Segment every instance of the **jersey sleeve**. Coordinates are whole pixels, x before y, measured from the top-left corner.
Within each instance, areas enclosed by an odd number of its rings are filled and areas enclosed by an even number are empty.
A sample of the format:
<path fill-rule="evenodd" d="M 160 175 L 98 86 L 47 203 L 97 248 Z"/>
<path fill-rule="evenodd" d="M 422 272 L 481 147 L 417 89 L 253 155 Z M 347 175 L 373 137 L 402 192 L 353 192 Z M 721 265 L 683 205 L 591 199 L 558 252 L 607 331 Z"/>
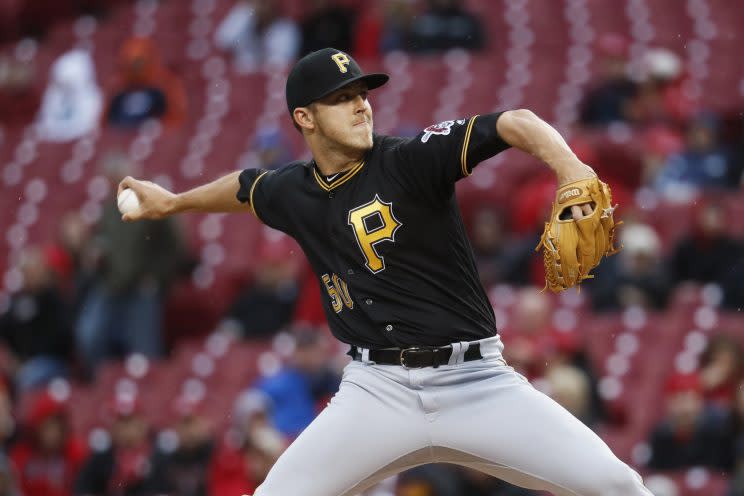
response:
<path fill-rule="evenodd" d="M 478 115 L 465 119 L 446 121 L 428 127 L 415 137 L 403 143 L 398 150 L 401 161 L 401 173 L 414 188 L 425 190 L 430 188 L 434 192 L 451 192 L 455 181 L 470 175 L 477 164 L 511 147 L 497 134 L 496 123 L 501 113 Z"/>
<path fill-rule="evenodd" d="M 275 171 L 270 171 L 263 169 L 247 169 L 242 171 L 239 177 L 240 186 L 236 196 L 239 201 L 248 204 L 252 213 L 262 222 L 271 227 L 288 233 L 289 220 L 283 212 L 285 211 L 279 201 L 279 179 Z"/>

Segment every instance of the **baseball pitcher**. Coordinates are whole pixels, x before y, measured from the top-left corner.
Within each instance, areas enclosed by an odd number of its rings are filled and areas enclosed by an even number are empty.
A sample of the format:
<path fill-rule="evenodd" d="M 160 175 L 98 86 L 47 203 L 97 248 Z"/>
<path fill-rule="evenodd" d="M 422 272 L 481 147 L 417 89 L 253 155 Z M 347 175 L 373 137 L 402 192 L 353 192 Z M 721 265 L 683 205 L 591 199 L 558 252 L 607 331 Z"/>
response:
<path fill-rule="evenodd" d="M 262 222 L 297 239 L 309 260 L 322 290 L 328 323 L 335 337 L 349 345 L 352 360 L 346 368 L 340 388 L 327 407 L 280 458 L 254 496 L 353 496 L 397 472 L 434 461 L 461 464 L 527 488 L 550 491 L 558 496 L 651 496 L 638 474 L 618 459 L 598 436 L 551 399 L 536 390 L 505 362 L 492 308 L 481 284 L 456 202 L 455 182 L 472 174 L 477 164 L 512 146 L 535 156 L 557 173 L 559 191 L 541 242 L 547 270 L 546 286 L 555 291 L 581 283 L 603 256 L 613 253 L 614 220 L 609 188 L 572 152 L 557 131 L 528 110 L 514 110 L 445 121 L 428 127 L 413 139 L 375 135 L 369 92 L 388 82 L 386 74 L 365 74 L 349 54 L 328 47 L 299 59 L 287 78 L 286 95 L 289 113 L 312 153 L 312 161 L 291 163 L 275 171 L 252 169 L 236 172 L 190 191 L 174 194 L 153 183 L 125 178 L 118 189 L 132 188 L 141 205 L 123 218 L 127 221 L 160 218 L 182 212 L 250 212 Z"/>

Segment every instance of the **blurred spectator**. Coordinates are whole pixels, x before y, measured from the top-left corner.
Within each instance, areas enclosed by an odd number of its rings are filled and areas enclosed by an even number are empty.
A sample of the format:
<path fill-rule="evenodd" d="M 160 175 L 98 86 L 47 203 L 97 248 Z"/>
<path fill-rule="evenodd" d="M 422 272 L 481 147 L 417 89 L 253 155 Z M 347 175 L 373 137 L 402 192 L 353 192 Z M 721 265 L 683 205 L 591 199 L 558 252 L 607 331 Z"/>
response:
<path fill-rule="evenodd" d="M 158 119 L 167 126 L 171 127 L 180 124 L 185 119 L 187 110 L 186 92 L 179 78 L 163 65 L 155 44 L 151 39 L 134 37 L 125 41 L 120 50 L 118 72 L 113 89 L 109 92 L 110 96 L 106 113 L 106 120 L 112 126 L 122 128 L 133 128 L 150 119 Z"/>
<path fill-rule="evenodd" d="M 731 166 L 730 175 L 734 186 L 738 185 L 740 190 L 744 187 L 744 120 L 739 117 L 738 124 L 739 129 L 737 133 L 734 133 L 733 143 L 729 147 L 729 152 L 731 159 Z"/>
<path fill-rule="evenodd" d="M 68 406 L 45 389 L 32 396 L 22 418 L 22 437 L 12 448 L 10 456 L 19 478 L 19 485 L 23 494 L 28 495 L 61 496 L 72 496 L 75 479 L 86 455 L 85 445 L 71 434 L 68 419 Z"/>
<path fill-rule="evenodd" d="M 744 294 L 744 243 L 732 237 L 725 231 L 727 224 L 726 214 L 722 206 L 715 200 L 706 201 L 698 211 L 691 232 L 677 243 L 672 256 L 672 264 L 673 276 L 676 282 L 689 281 L 718 284 L 724 291 L 724 305 L 735 309 L 741 306 L 741 298 Z"/>
<path fill-rule="evenodd" d="M 522 244 L 511 239 L 506 220 L 501 212 L 491 208 L 486 207 L 479 209 L 475 212 L 471 228 L 471 242 L 482 285 L 487 288 L 497 283 L 511 283 L 518 284 L 527 282 L 526 277 L 529 272 L 533 253 L 532 246 L 529 251 L 520 249 Z"/>
<path fill-rule="evenodd" d="M 368 59 L 380 56 L 380 41 L 382 26 L 382 22 L 383 2 L 373 2 L 357 12 L 357 18 L 352 35 L 353 36 L 351 52 L 356 59 Z M 386 0 L 385 4 L 392 0 Z"/>
<path fill-rule="evenodd" d="M 659 191 L 670 198 L 685 197 L 701 188 L 736 188 L 739 184 L 740 178 L 735 173 L 735 169 L 730 162 L 730 158 L 719 142 L 718 131 L 719 125 L 718 118 L 712 114 L 700 114 L 689 123 L 686 136 L 686 147 L 682 152 L 671 156 L 660 171 L 654 182 L 654 186 Z"/>
<path fill-rule="evenodd" d="M 666 412 L 663 420 L 656 425 L 649 439 L 651 455 L 648 465 L 649 469 L 664 470 L 675 470 L 699 466 L 715 468 L 725 468 L 726 458 L 724 451 L 724 419 L 719 411 L 706 407 L 703 396 L 702 384 L 698 375 L 677 373 L 669 377 L 665 387 L 666 399 Z"/>
<path fill-rule="evenodd" d="M 70 310 L 56 284 L 53 272 L 47 264 L 39 247 L 29 247 L 21 253 L 19 267 L 23 282 L 21 289 L 12 295 L 8 307 L 0 317 L 0 337 L 8 346 L 18 367 L 15 376 L 16 386 L 21 390 L 27 390 L 45 384 L 54 377 L 67 375 L 67 363 L 71 356 L 73 341 Z"/>
<path fill-rule="evenodd" d="M 724 335 L 718 335 L 712 337 L 700 357 L 700 377 L 703 393 L 708 402 L 723 409 L 729 408 L 735 402 L 736 389 L 744 375 L 744 352 L 740 343 L 732 337 Z"/>
<path fill-rule="evenodd" d="M 553 310 L 551 301 L 547 294 L 532 287 L 526 287 L 518 291 L 514 305 L 512 315 L 507 324 L 499 330 L 505 345 L 504 355 L 506 362 L 531 380 L 543 378 L 556 366 L 559 370 L 554 377 L 555 381 L 576 379 L 560 372 L 566 367 L 578 369 L 587 382 L 588 404 L 580 419 L 590 426 L 604 417 L 604 408 L 598 392 L 596 376 L 582 344 L 576 332 L 556 329 L 553 323 Z M 574 385 L 576 389 L 580 389 L 580 385 Z M 565 391 L 566 397 L 571 391 Z"/>
<path fill-rule="evenodd" d="M 16 472 L 12 464 L 4 452 L 0 452 L 0 496 L 23 496 L 19 488 L 17 480 Z"/>
<path fill-rule="evenodd" d="M 209 472 L 209 494 L 213 495 L 253 493 L 258 485 L 264 481 L 269 469 L 286 447 L 286 442 L 270 424 L 268 398 L 262 393 L 255 391 L 246 391 L 237 397 L 232 415 L 233 425 L 219 451 L 213 459 Z"/>
<path fill-rule="evenodd" d="M 632 204 L 632 196 L 641 184 L 644 171 L 644 155 L 650 148 L 649 142 L 654 141 L 645 135 L 649 134 L 654 139 L 658 139 L 659 135 L 658 129 L 668 130 L 666 128 L 656 127 L 639 133 L 632 133 L 628 139 L 618 139 L 616 134 L 612 131 L 598 130 L 583 132 L 572 137 L 569 143 L 572 149 L 583 162 L 591 165 L 597 173 L 611 188 L 613 202 L 625 207 Z"/>
<path fill-rule="evenodd" d="M 637 92 L 637 84 L 630 78 L 627 70 L 629 43 L 623 36 L 616 33 L 605 33 L 598 39 L 598 51 L 602 58 L 600 78 L 587 93 L 580 109 L 580 120 L 582 124 L 589 126 L 597 126 L 610 124 L 614 122 L 628 122 L 629 103 Z"/>
<path fill-rule="evenodd" d="M 425 53 L 440 52 L 455 48 L 461 48 L 471 50 L 480 50 L 485 46 L 484 31 L 481 22 L 476 16 L 466 10 L 461 0 L 427 0 L 427 10 L 415 17 L 411 28 L 409 48 L 414 52 Z"/>
<path fill-rule="evenodd" d="M 260 485 L 265 479 L 272 467 L 286 448 L 286 443 L 284 439 L 278 431 L 272 428 L 257 428 L 252 431 L 250 436 L 246 440 L 243 447 L 243 452 L 245 457 L 245 461 L 250 478 L 255 481 Z"/>
<path fill-rule="evenodd" d="M 406 0 L 385 0 L 381 2 L 372 2 L 361 13 L 354 30 L 353 50 L 355 57 L 359 59 L 379 57 L 383 53 L 399 50 L 408 48 L 411 28 L 414 18 L 413 2 Z M 416 131 L 411 136 L 417 135 L 420 127 L 416 125 Z"/>
<path fill-rule="evenodd" d="M 295 242 L 283 234 L 278 234 L 275 238 L 263 240 L 259 246 L 253 281 L 238 294 L 220 325 L 221 330 L 228 331 L 247 338 L 265 337 L 273 334 L 290 323 L 298 296 L 299 288 L 299 262 L 296 256 L 297 251 Z"/>
<path fill-rule="evenodd" d="M 102 215 L 95 234 L 101 253 L 101 263 L 94 286 L 89 291 L 78 319 L 76 331 L 78 346 L 87 367 L 92 371 L 104 358 L 137 352 L 150 356 L 159 356 L 162 351 L 162 335 L 161 324 L 164 299 L 185 258 L 186 248 L 178 225 L 174 219 L 128 223 L 123 222 L 115 201 L 116 186 L 123 177 L 131 173 L 134 166 L 126 156 L 108 156 L 103 165 L 113 195 L 105 202 Z"/>
<path fill-rule="evenodd" d="M 506 326 L 499 330 L 505 343 L 504 358 L 516 370 L 531 379 L 541 377 L 545 370 L 547 358 L 553 353 L 554 342 L 551 337 L 552 323 L 552 305 L 548 295 L 532 287 L 527 287 L 518 291 L 511 318 Z"/>
<path fill-rule="evenodd" d="M 670 156 L 681 153 L 685 146 L 684 138 L 679 131 L 668 126 L 660 125 L 662 126 L 651 126 L 644 130 L 640 142 L 639 140 L 642 166 L 639 183 L 635 185 L 636 189 L 639 185 L 651 186 L 665 165 Z M 627 147 L 627 145 L 621 144 L 617 146 Z"/>
<path fill-rule="evenodd" d="M 545 284 L 545 273 L 543 257 L 535 252 L 535 248 L 539 242 L 544 229 L 544 224 L 551 214 L 552 203 L 555 197 L 556 186 L 555 178 L 545 174 L 539 173 L 525 184 L 520 186 L 520 194 L 510 199 L 510 229 L 514 237 L 513 246 L 515 253 L 520 253 L 519 257 L 526 259 L 528 269 L 522 274 L 515 274 L 514 282 L 522 284 L 530 284 L 541 287 Z"/>
<path fill-rule="evenodd" d="M 110 406 L 111 424 L 108 432 L 92 438 L 92 452 L 85 462 L 75 484 L 75 496 L 148 496 L 147 479 L 151 469 L 150 462 L 151 445 L 149 437 L 149 426 L 141 411 L 141 407 L 136 397 L 124 394 L 116 396 Z"/>
<path fill-rule="evenodd" d="M 287 437 L 294 438 L 309 424 L 337 391 L 340 384 L 340 377 L 336 371 L 329 366 L 328 353 L 328 341 L 320 331 L 312 329 L 302 329 L 294 332 L 294 349 L 287 365 L 275 374 L 260 380 L 253 387 L 267 396 L 270 406 L 270 417 L 273 425 Z"/>
<path fill-rule="evenodd" d="M 240 165 L 244 168 L 253 168 L 276 169 L 288 163 L 294 158 L 291 149 L 291 145 L 283 130 L 279 127 L 271 126 L 261 127 L 257 132 L 247 156 L 246 163 Z"/>
<path fill-rule="evenodd" d="M 519 372 L 531 379 L 543 377 L 548 367 L 553 364 L 575 364 L 582 351 L 578 337 L 571 331 L 558 331 L 553 324 L 553 306 L 548 295 L 534 287 L 525 287 L 518 290 L 510 319 L 500 332 L 505 343 L 504 355 L 507 362 Z"/>
<path fill-rule="evenodd" d="M 39 95 L 34 85 L 35 73 L 35 68 L 32 62 L 24 61 L 5 55 L 0 55 L 0 121 L 4 124 L 25 124 L 29 122 L 39 106 Z"/>
<path fill-rule="evenodd" d="M 62 54 L 51 66 L 49 83 L 45 91 L 37 121 L 37 132 L 41 140 L 56 142 L 65 142 L 77 139 L 95 130 L 98 126 L 103 105 L 103 99 L 101 91 L 97 84 L 93 59 L 88 52 L 80 49 L 75 49 Z"/>
<path fill-rule="evenodd" d="M 744 382 L 740 382 L 736 390 L 735 400 L 729 413 L 728 420 L 724 437 L 725 441 L 725 455 L 727 459 L 726 465 L 732 472 L 732 481 L 730 491 L 726 496 L 740 496 L 744 495 Z"/>
<path fill-rule="evenodd" d="M 473 496 L 535 496 L 538 494 L 533 491 L 515 486 L 506 482 L 476 470 L 460 467 L 457 473 L 458 477 L 458 490 L 455 494 L 458 496 L 462 495 Z"/>
<path fill-rule="evenodd" d="M 95 277 L 99 255 L 97 247 L 93 240 L 90 226 L 78 211 L 71 211 L 62 215 L 58 224 L 56 240 L 45 248 L 45 256 L 59 283 L 60 288 L 66 296 L 73 308 L 73 315 L 77 315 L 84 299 Z"/>
<path fill-rule="evenodd" d="M 322 295 L 318 283 L 317 276 L 310 270 L 305 270 L 304 275 L 300 281 L 300 287 L 298 299 L 292 319 L 293 325 L 300 327 L 312 327 L 321 328 L 327 326 L 327 322 L 323 307 Z"/>
<path fill-rule="evenodd" d="M 407 0 L 388 0 L 384 5 L 383 10 L 381 30 L 377 49 L 383 53 L 386 53 L 397 50 L 403 50 L 410 46 L 412 33 L 412 28 L 415 18 L 413 7 L 413 3 Z"/>
<path fill-rule="evenodd" d="M 302 47 L 300 55 L 304 55 L 328 47 L 332 47 L 345 52 L 350 53 L 352 49 L 352 35 L 356 20 L 353 11 L 346 7 L 339 4 L 338 0 L 311 0 L 308 13 L 301 26 L 302 38 Z"/>
<path fill-rule="evenodd" d="M 578 368 L 570 365 L 556 365 L 548 368 L 545 378 L 547 389 L 546 393 L 558 403 L 589 427 L 593 427 L 594 421 L 591 402 L 591 386 L 589 378 L 585 372 Z"/>
<path fill-rule="evenodd" d="M 395 492 L 395 496 L 457 496 L 464 494 L 471 496 L 470 492 L 461 492 L 459 485 L 457 468 L 451 465 L 435 464 L 428 464 L 411 469 L 400 474 L 396 482 Z M 472 493 L 472 496 L 478 496 L 478 493 Z"/>
<path fill-rule="evenodd" d="M 658 97 L 651 101 L 658 104 L 648 106 L 647 110 L 655 110 L 657 115 L 650 114 L 660 122 L 667 122 L 674 126 L 682 124 L 688 121 L 701 110 L 699 98 L 686 87 L 689 79 L 689 71 L 685 66 L 680 55 L 664 47 L 655 47 L 646 51 L 643 58 L 643 77 L 646 81 L 646 85 L 655 85 Z M 643 115 L 643 109 L 635 109 L 640 111 Z"/>
<path fill-rule="evenodd" d="M 591 293 L 593 308 L 598 311 L 612 311 L 637 306 L 653 309 L 661 309 L 665 307 L 671 289 L 670 278 L 661 257 L 661 243 L 658 235 L 650 226 L 643 224 L 630 224 L 620 229 L 620 243 L 624 248 L 616 255 L 606 259 L 594 270 L 595 278 L 583 283 Z"/>
<path fill-rule="evenodd" d="M 531 243 L 533 251 L 543 232 L 545 220 L 550 216 L 556 188 L 555 178 L 541 174 L 520 187 L 520 194 L 513 197 L 511 209 L 513 218 L 510 226 L 514 233 L 535 240 Z M 543 257 L 535 257 L 541 266 Z M 544 276 L 539 279 L 544 282 Z"/>
<path fill-rule="evenodd" d="M 250 389 L 240 393 L 237 397 L 233 406 L 232 418 L 233 422 L 232 428 L 232 432 L 236 437 L 239 445 L 255 430 L 267 428 L 271 428 L 271 408 L 270 399 L 263 393 L 256 390 Z"/>
<path fill-rule="evenodd" d="M 90 231 L 87 224 L 78 212 L 68 212 L 63 215 L 58 224 L 54 242 L 45 248 L 45 256 L 59 283 L 66 290 L 71 290 L 74 285 L 73 281 L 83 246 L 90 241 Z"/>
<path fill-rule="evenodd" d="M 302 43 L 300 29 L 292 19 L 283 15 L 278 4 L 273 0 L 238 0 L 216 30 L 215 41 L 218 47 L 233 54 L 235 67 L 238 72 L 248 73 L 257 71 L 266 65 L 287 66 L 297 58 Z"/>
<path fill-rule="evenodd" d="M 207 473 L 214 447 L 211 423 L 200 410 L 203 406 L 201 402 L 183 396 L 176 401 L 175 412 L 176 421 L 172 429 L 161 434 L 152 459 L 152 468 L 147 486 L 150 494 L 166 494 L 172 496 L 207 496 Z"/>
<path fill-rule="evenodd" d="M 734 311 L 741 312 L 744 308 L 744 256 L 740 256 L 733 266 L 727 277 L 723 282 L 724 296 L 722 303 L 724 307 Z"/>
<path fill-rule="evenodd" d="M 14 406 L 12 392 L 4 381 L 0 381 L 0 453 L 7 453 L 8 449 L 12 444 L 17 434 L 16 423 L 13 412 Z M 2 496 L 2 492 L 0 490 L 0 496 Z"/>
<path fill-rule="evenodd" d="M 662 47 L 656 47 L 646 50 L 639 62 L 634 67 L 634 79 L 639 82 L 637 91 L 627 107 L 627 115 L 632 124 L 636 126 L 677 125 L 687 121 L 696 108 L 696 103 L 689 99 L 684 90 L 685 72 L 681 58 L 674 52 Z"/>

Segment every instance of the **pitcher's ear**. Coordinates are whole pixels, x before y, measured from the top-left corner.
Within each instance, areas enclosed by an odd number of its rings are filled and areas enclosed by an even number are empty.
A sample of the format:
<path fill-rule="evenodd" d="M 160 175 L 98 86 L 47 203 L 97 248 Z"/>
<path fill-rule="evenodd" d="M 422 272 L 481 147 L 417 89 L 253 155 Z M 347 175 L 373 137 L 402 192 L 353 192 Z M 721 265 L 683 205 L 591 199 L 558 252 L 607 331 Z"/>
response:
<path fill-rule="evenodd" d="M 314 115 L 309 107 L 296 107 L 293 112 L 293 118 L 295 125 L 301 129 L 307 129 L 309 130 L 314 129 L 315 125 Z"/>

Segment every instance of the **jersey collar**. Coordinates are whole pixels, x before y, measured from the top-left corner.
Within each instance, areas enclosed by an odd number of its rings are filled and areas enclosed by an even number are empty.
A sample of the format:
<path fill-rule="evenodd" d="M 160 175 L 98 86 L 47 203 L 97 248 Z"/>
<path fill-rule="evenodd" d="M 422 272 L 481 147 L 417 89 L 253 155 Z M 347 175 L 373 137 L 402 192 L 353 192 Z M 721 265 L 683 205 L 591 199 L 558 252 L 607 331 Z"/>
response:
<path fill-rule="evenodd" d="M 365 164 L 366 160 L 362 160 L 344 173 L 340 173 L 335 179 L 329 182 L 318 171 L 317 165 L 313 160 L 312 164 L 312 170 L 316 183 L 325 191 L 330 191 L 338 187 L 346 182 L 359 172 Z"/>

